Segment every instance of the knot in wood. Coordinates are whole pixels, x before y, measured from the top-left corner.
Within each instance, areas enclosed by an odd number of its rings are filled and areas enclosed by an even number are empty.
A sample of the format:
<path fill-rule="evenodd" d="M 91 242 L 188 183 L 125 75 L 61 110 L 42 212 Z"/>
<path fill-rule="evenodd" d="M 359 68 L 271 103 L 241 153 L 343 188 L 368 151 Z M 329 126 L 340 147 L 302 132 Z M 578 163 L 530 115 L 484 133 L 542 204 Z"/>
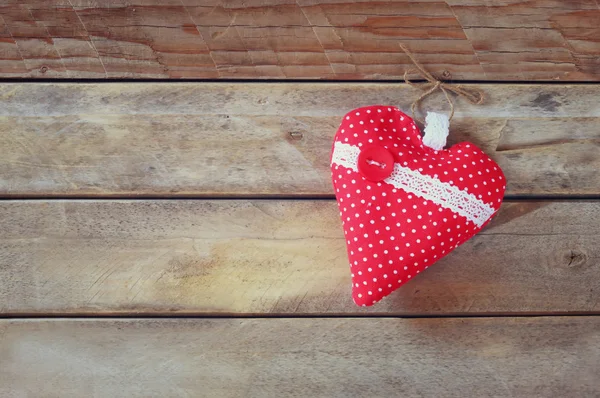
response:
<path fill-rule="evenodd" d="M 588 257 L 585 252 L 578 249 L 570 249 L 564 256 L 566 264 L 568 268 L 577 268 L 581 267 L 587 263 Z"/>

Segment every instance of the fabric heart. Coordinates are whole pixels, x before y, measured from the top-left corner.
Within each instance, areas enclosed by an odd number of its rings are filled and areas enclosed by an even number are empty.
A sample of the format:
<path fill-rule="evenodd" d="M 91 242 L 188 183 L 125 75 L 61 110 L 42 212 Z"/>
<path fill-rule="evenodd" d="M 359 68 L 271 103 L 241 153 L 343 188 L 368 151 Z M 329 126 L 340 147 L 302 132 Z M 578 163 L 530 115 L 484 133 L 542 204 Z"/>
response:
<path fill-rule="evenodd" d="M 332 177 L 346 239 L 352 278 L 352 296 L 357 305 L 368 306 L 373 305 L 459 246 L 481 230 L 500 208 L 505 190 L 505 178 L 499 166 L 475 145 L 467 142 L 457 144 L 446 150 L 438 143 L 429 136 L 428 127 L 424 138 L 411 118 L 393 106 L 369 106 L 350 111 L 344 118 L 335 136 L 331 160 Z"/>

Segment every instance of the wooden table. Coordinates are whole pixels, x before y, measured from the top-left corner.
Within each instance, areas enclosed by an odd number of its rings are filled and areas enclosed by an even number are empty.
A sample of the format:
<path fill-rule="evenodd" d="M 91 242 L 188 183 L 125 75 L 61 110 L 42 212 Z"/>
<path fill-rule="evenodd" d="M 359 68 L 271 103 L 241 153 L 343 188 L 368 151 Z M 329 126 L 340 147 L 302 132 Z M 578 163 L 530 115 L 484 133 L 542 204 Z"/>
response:
<path fill-rule="evenodd" d="M 589 35 L 599 12 L 594 2 L 498 2 L 496 6 L 479 6 L 469 1 L 356 3 L 349 14 L 349 3 L 281 0 L 219 5 L 209 1 L 122 1 L 109 7 L 86 1 L 16 2 L 0 7 L 6 30 L 0 32 L 0 76 L 16 78 L 0 85 L 0 397 L 288 397 L 600 397 L 600 119 L 598 74 L 592 65 L 596 50 Z M 449 144 L 469 139 L 500 163 L 508 180 L 506 199 L 498 216 L 477 236 L 375 306 L 363 309 L 352 304 L 345 244 L 330 179 L 329 160 L 332 139 L 342 116 L 353 107 L 388 103 L 406 110 L 421 91 L 397 82 L 208 81 L 138 80 L 134 78 L 259 78 L 382 79 L 401 76 L 407 64 L 387 64 L 389 38 L 399 39 L 416 34 L 410 46 L 434 73 L 447 69 L 460 78 L 486 80 L 470 85 L 485 92 L 486 103 L 477 107 L 457 98 Z M 570 44 L 543 47 L 534 62 L 524 43 L 538 49 L 559 31 Z M 424 102 L 424 109 L 448 109 L 442 95 Z M 555 78 L 587 81 L 583 84 L 533 82 Z M 123 81 L 82 81 L 86 77 L 128 77 Z M 65 80 L 24 81 L 31 77 L 70 78 Z M 500 30 L 508 35 L 502 44 L 495 44 Z M 330 72 L 316 61 L 319 51 Z M 335 33 L 345 48 L 336 51 Z M 306 37 L 318 38 L 320 51 Z M 239 38 L 253 49 L 237 47 Z M 276 66 L 259 57 L 272 57 Z"/>

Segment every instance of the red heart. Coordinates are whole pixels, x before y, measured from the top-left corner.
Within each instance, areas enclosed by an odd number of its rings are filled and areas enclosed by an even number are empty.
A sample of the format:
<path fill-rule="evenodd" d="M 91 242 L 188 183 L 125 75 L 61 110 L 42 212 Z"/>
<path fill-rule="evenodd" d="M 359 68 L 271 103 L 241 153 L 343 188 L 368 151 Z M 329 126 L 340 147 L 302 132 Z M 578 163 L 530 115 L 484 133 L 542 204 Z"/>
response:
<path fill-rule="evenodd" d="M 393 106 L 371 106 L 353 110 L 345 116 L 335 136 L 331 161 L 332 177 L 344 230 L 351 270 L 353 299 L 357 305 L 370 306 L 382 299 L 479 232 L 500 208 L 505 190 L 505 178 L 499 166 L 475 145 L 467 142 L 460 143 L 446 150 L 436 150 L 424 145 L 420 132 L 412 119 Z"/>

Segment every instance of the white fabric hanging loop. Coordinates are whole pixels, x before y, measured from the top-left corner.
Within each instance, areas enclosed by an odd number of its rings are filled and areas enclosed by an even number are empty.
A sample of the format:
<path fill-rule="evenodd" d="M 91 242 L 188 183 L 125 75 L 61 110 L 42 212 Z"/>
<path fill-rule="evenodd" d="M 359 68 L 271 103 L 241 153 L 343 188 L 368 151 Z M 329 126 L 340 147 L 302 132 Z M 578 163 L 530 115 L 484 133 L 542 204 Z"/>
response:
<path fill-rule="evenodd" d="M 447 138 L 449 134 L 449 118 L 447 115 L 433 112 L 428 112 L 425 121 L 423 144 L 435 150 L 441 150 L 446 146 Z"/>

